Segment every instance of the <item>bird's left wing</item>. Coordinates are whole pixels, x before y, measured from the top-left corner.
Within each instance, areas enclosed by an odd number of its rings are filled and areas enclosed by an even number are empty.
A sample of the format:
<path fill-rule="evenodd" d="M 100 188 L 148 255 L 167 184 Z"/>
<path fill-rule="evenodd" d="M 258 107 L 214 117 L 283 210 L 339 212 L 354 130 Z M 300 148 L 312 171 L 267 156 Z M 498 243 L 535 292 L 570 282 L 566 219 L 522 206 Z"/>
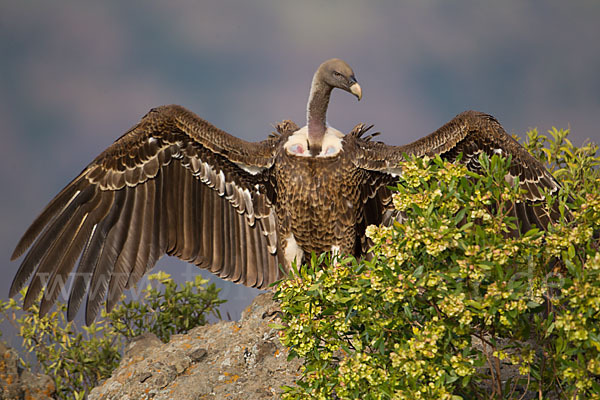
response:
<path fill-rule="evenodd" d="M 526 232 L 534 225 L 541 229 L 545 229 L 549 223 L 560 216 L 557 206 L 549 211 L 537 205 L 545 199 L 543 192 L 547 191 L 551 195 L 557 194 L 560 185 L 544 166 L 523 148 L 520 144 L 507 134 L 495 118 L 481 112 L 467 111 L 460 114 L 434 132 L 412 143 L 402 146 L 389 146 L 383 143 L 369 140 L 359 142 L 355 162 L 356 166 L 373 172 L 376 178 L 380 173 L 392 178 L 401 174 L 400 162 L 405 161 L 405 155 L 418 157 L 439 155 L 447 161 L 454 162 L 462 155 L 461 162 L 474 172 L 480 172 L 479 155 L 484 152 L 490 157 L 494 154 L 500 154 L 506 157 L 511 156 L 512 160 L 506 179 L 511 181 L 518 177 L 520 187 L 524 190 L 526 201 L 515 203 L 514 214 L 518 220 L 521 232 Z M 383 189 L 380 197 L 385 209 L 391 208 L 389 192 Z"/>

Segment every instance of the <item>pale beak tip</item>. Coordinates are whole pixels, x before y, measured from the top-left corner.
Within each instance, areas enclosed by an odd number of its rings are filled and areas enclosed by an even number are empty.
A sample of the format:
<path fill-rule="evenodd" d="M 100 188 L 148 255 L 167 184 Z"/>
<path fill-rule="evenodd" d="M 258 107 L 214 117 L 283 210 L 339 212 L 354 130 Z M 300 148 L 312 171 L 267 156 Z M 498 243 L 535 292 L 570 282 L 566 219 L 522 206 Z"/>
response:
<path fill-rule="evenodd" d="M 353 94 L 357 97 L 358 101 L 360 101 L 362 97 L 362 90 L 361 86 L 358 83 L 354 83 L 354 84 L 350 86 L 350 90 L 352 94 Z"/>

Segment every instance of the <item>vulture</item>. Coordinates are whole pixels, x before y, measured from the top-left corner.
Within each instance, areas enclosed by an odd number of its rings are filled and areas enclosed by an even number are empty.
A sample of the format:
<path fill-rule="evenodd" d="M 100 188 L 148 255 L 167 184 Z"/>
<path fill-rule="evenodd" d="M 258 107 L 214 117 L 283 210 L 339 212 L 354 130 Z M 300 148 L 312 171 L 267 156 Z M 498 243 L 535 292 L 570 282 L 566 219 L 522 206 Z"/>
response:
<path fill-rule="evenodd" d="M 399 163 L 409 154 L 417 157 L 438 155 L 452 162 L 457 160 L 478 171 L 478 155 L 499 153 L 513 158 L 507 179 L 518 178 L 528 200 L 514 205 L 514 211 L 523 232 L 534 226 L 543 229 L 558 216 L 534 205 L 544 200 L 544 192 L 556 193 L 560 186 L 552 175 L 502 128 L 492 116 L 472 111 L 463 112 L 433 133 L 405 146 L 391 146 L 375 141 L 362 123 L 346 135 L 326 124 L 326 114 L 332 89 L 339 88 L 361 99 L 362 91 L 350 66 L 340 59 L 331 59 L 320 65 L 313 77 L 308 100 L 306 125 L 300 128 L 292 122 L 285 121 L 276 126 L 276 131 L 261 142 L 247 142 L 222 131 L 181 106 L 169 105 L 152 109 L 134 126 L 97 157 L 49 203 L 20 239 L 12 255 L 12 261 L 26 253 L 10 288 L 11 298 L 30 280 L 24 303 L 29 308 L 44 289 L 39 314 L 48 313 L 69 278 L 73 279 L 69 292 L 67 316 L 72 321 L 86 296 L 85 317 L 88 324 L 94 320 L 104 299 L 110 311 L 126 289 L 134 285 L 166 253 L 206 269 L 222 278 L 257 288 L 265 288 L 282 277 L 293 261 L 301 262 L 306 254 L 328 252 L 364 256 L 369 249 L 363 232 L 369 224 L 391 223 L 393 211 L 390 187 L 402 172 Z"/>

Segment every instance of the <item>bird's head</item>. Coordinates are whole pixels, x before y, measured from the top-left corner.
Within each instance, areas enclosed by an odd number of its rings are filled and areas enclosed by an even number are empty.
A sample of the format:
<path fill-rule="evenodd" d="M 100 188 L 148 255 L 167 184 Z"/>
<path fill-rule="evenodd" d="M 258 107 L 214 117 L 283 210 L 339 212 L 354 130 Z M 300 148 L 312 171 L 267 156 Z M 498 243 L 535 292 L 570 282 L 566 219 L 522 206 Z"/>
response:
<path fill-rule="evenodd" d="M 344 61 L 340 59 L 335 58 L 328 60 L 321 64 L 317 71 L 317 75 L 320 80 L 334 88 L 339 88 L 352 94 L 359 100 L 362 98 L 362 90 L 356 79 L 352 68 Z"/>

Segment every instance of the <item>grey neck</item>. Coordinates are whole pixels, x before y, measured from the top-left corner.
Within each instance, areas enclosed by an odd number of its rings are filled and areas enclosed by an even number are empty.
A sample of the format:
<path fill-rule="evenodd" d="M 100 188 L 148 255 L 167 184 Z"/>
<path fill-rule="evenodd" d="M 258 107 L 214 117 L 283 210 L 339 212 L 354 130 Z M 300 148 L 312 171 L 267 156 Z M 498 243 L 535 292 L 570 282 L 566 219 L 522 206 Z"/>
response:
<path fill-rule="evenodd" d="M 307 117 L 308 135 L 309 147 L 312 155 L 316 155 L 321 151 L 322 141 L 326 131 L 326 115 L 331 92 L 333 87 L 326 83 L 320 80 L 317 73 L 314 77 L 312 83 L 307 108 Z"/>

